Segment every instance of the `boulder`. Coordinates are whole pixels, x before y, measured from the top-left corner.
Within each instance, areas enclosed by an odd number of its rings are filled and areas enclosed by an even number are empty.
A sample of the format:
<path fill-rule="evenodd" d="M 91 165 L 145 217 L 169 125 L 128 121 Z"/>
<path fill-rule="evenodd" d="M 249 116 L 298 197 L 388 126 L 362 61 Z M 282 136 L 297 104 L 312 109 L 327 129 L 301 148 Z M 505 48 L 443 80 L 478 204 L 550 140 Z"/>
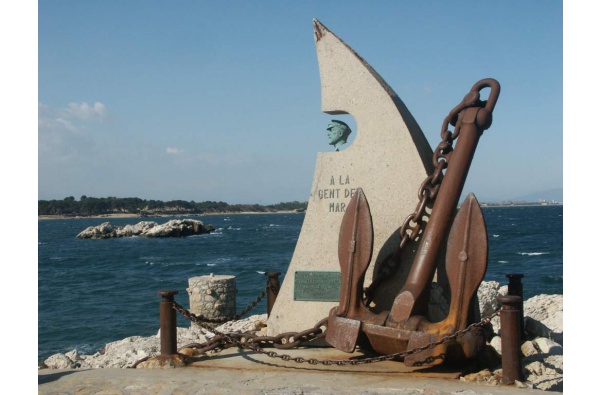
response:
<path fill-rule="evenodd" d="M 524 358 L 523 364 L 526 375 L 526 380 L 532 384 L 533 388 L 548 391 L 563 391 L 563 359 L 562 355 L 553 355 L 537 354 Z"/>
<path fill-rule="evenodd" d="M 64 354 L 55 354 L 51 356 L 44 361 L 44 366 L 51 369 L 71 369 L 77 367 L 74 361 L 73 361 L 68 357 Z"/>
<path fill-rule="evenodd" d="M 139 236 L 156 226 L 157 226 L 157 223 L 152 221 L 142 221 L 134 225 L 129 224 L 122 228 L 117 229 L 116 234 L 117 237 L 124 237 Z"/>
<path fill-rule="evenodd" d="M 562 345 L 563 339 L 563 295 L 551 295 L 542 294 L 533 297 L 524 302 L 524 324 L 526 332 L 532 335 L 551 339 Z"/>
<path fill-rule="evenodd" d="M 149 237 L 183 237 L 192 235 L 196 235 L 213 232 L 214 227 L 210 226 L 205 226 L 201 221 L 189 219 L 179 220 L 173 219 L 164 224 L 155 226 L 142 233 L 142 236 Z"/>
<path fill-rule="evenodd" d="M 116 228 L 112 226 L 108 221 L 97 226 L 91 226 L 87 228 L 81 232 L 75 237 L 79 238 L 88 238 L 97 239 L 117 237 Z"/>

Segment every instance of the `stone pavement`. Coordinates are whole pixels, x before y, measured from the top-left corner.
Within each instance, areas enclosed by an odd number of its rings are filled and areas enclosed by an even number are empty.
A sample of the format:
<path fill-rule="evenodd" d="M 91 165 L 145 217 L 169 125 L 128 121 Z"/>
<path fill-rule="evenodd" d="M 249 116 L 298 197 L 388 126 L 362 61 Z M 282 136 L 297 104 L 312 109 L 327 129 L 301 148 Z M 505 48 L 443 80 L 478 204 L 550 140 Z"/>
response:
<path fill-rule="evenodd" d="M 433 395 L 534 394 L 541 395 L 541 391 L 513 386 L 491 385 L 464 382 L 457 379 L 459 372 L 446 369 L 433 368 L 407 368 L 401 363 L 388 361 L 375 364 L 348 366 L 329 366 L 302 364 L 272 358 L 251 352 L 241 352 L 236 349 L 230 349 L 212 357 L 204 357 L 183 368 L 155 370 L 147 369 L 115 369 L 59 370 L 43 369 L 38 371 L 38 394 L 114 395 L 153 394 L 167 395 L 200 394 L 311 394 L 422 394 Z M 307 349 L 303 350 L 290 350 L 289 355 L 307 358 L 348 359 L 342 355 L 335 355 L 335 349 L 325 352 Z"/>

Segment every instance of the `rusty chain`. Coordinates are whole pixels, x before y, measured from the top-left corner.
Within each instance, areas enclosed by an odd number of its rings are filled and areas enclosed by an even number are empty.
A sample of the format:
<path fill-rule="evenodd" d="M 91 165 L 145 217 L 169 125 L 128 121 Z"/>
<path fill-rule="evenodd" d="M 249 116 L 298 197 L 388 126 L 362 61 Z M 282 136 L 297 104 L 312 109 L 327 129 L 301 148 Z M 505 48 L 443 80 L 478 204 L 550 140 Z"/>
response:
<path fill-rule="evenodd" d="M 499 313 L 500 309 L 496 310 L 493 314 L 454 333 L 443 337 L 436 341 L 420 347 L 402 352 L 361 359 L 343 360 L 324 360 L 312 358 L 294 357 L 272 351 L 266 351 L 262 346 L 270 346 L 280 349 L 288 349 L 297 347 L 302 343 L 325 337 L 325 332 L 327 328 L 327 318 L 322 319 L 312 328 L 299 332 L 290 332 L 271 337 L 257 335 L 249 332 L 239 333 L 224 333 L 210 327 L 204 322 L 196 320 L 196 316 L 173 301 L 173 308 L 185 317 L 196 323 L 204 329 L 215 334 L 208 342 L 188 344 L 180 348 L 196 348 L 198 352 L 202 354 L 211 351 L 225 349 L 233 346 L 254 351 L 272 358 L 278 358 L 285 361 L 293 361 L 297 363 L 302 363 L 345 366 L 381 362 L 398 358 L 403 358 L 409 355 L 424 351 L 454 340 L 468 332 L 486 325 Z M 423 362 L 427 363 L 431 362 L 428 358 Z M 423 363 L 415 363 L 416 367 Z"/>
<path fill-rule="evenodd" d="M 433 153 L 433 160 L 434 170 L 432 174 L 426 177 L 420 186 L 417 193 L 419 199 L 415 211 L 407 216 L 400 229 L 400 242 L 394 253 L 387 256 L 382 262 L 369 287 L 364 290 L 366 307 L 370 304 L 377 289 L 383 281 L 391 277 L 399 266 L 401 253 L 409 241 L 415 241 L 422 232 L 424 220 L 428 216 L 426 209 L 432 206 L 435 201 L 443 179 L 443 171 L 448 167 L 453 151 L 453 143 L 458 138 L 460 131 L 462 111 L 470 107 L 484 107 L 486 103 L 479 100 L 479 91 L 471 90 L 456 107 L 452 109 L 444 120 L 440 134 L 442 139 Z M 450 125 L 454 126 L 453 132 L 449 130 Z"/>

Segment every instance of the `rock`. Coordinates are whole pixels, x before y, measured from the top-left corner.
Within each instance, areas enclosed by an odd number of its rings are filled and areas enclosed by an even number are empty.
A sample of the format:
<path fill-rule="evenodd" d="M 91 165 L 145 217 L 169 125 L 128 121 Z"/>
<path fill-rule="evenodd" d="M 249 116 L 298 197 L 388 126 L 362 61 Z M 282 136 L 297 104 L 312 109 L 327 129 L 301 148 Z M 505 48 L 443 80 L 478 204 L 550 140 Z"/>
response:
<path fill-rule="evenodd" d="M 81 232 L 75 237 L 79 238 L 89 238 L 96 239 L 109 238 L 116 237 L 116 230 L 108 221 L 97 226 L 91 226 L 87 228 Z"/>
<path fill-rule="evenodd" d="M 117 229 L 116 233 L 117 237 L 124 237 L 139 236 L 156 226 L 157 226 L 157 223 L 153 221 L 142 221 L 134 225 L 129 224 L 122 228 Z"/>
<path fill-rule="evenodd" d="M 538 350 L 532 341 L 525 341 L 521 346 L 521 351 L 522 353 L 525 357 L 537 354 L 540 352 Z"/>
<path fill-rule="evenodd" d="M 563 347 L 558 343 L 550 339 L 546 338 L 536 338 L 534 341 L 536 348 L 540 353 L 550 355 L 563 355 Z"/>
<path fill-rule="evenodd" d="M 558 355 L 543 356 L 543 354 L 539 354 L 524 358 L 524 370 L 527 375 L 526 381 L 532 383 L 533 388 L 548 391 L 558 391 L 562 392 L 563 388 L 563 360 L 562 356 Z"/>
<path fill-rule="evenodd" d="M 524 302 L 525 330 L 529 333 L 534 335 L 551 339 L 562 345 L 563 331 L 563 295 L 548 295 L 542 294 L 529 299 Z"/>
<path fill-rule="evenodd" d="M 160 355 L 160 330 L 156 335 L 146 337 L 134 336 L 106 344 L 103 351 L 90 355 L 78 355 L 77 350 L 73 350 L 66 354 L 55 354 L 44 361 L 44 366 L 53 369 L 80 368 L 86 369 L 93 368 L 131 368 L 139 361 L 145 358 Z M 179 350 L 190 343 L 202 343 L 213 337 L 212 333 L 207 333 L 202 329 L 178 327 L 177 332 L 177 346 Z M 257 322 L 266 322 L 267 314 L 249 316 L 244 319 L 224 324 L 215 329 L 221 332 L 229 332 L 255 330 Z M 161 362 L 151 362 L 147 368 L 157 368 Z M 186 355 L 190 353 L 189 349 L 184 354 Z"/>
<path fill-rule="evenodd" d="M 502 355 L 501 342 L 501 337 L 499 336 L 495 336 L 491 339 L 490 344 L 497 354 L 501 356 Z"/>
<path fill-rule="evenodd" d="M 157 356 L 150 358 L 147 360 L 139 363 L 135 368 L 142 369 L 170 369 L 179 367 L 183 367 L 187 364 L 187 360 L 185 356 L 176 354 L 165 357 L 161 356 Z"/>
<path fill-rule="evenodd" d="M 76 367 L 76 363 L 64 354 L 57 353 L 51 356 L 44 361 L 44 365 L 48 368 L 53 369 L 71 369 Z"/>
<path fill-rule="evenodd" d="M 485 369 L 479 372 L 466 375 L 463 377 L 461 377 L 461 381 L 481 383 L 484 383 L 488 385 L 498 385 L 499 383 L 497 378 L 489 369 Z"/>
<path fill-rule="evenodd" d="M 112 226 L 110 223 L 106 222 L 94 227 L 92 226 L 79 233 L 76 237 L 84 239 L 98 239 L 118 237 L 130 237 L 134 236 L 151 237 L 182 237 L 194 235 L 200 235 L 214 231 L 213 225 L 204 225 L 201 221 L 190 219 L 184 219 L 182 220 L 171 220 L 164 224 L 160 225 L 152 221 L 142 221 L 134 225 L 127 225 L 124 227 Z"/>

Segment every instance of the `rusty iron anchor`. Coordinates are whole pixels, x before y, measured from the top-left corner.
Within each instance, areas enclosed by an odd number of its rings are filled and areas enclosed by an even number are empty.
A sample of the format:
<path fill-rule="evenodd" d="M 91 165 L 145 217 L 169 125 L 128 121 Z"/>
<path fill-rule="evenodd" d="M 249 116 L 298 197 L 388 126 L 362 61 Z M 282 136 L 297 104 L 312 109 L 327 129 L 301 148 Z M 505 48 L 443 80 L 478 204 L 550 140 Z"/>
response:
<path fill-rule="evenodd" d="M 442 127 L 444 131 L 449 124 L 456 122 L 455 133 L 460 133 L 440 187 L 437 198 L 433 206 L 429 220 L 424 231 L 408 276 L 404 285 L 395 299 L 385 326 L 396 327 L 416 314 L 423 315 L 426 309 L 425 296 L 424 292 L 431 282 L 435 273 L 436 259 L 440 250 L 459 200 L 479 139 L 484 131 L 492 125 L 492 113 L 497 101 L 500 91 L 500 85 L 496 80 L 488 78 L 477 82 L 459 105 L 466 108 L 457 115 L 457 120 L 453 120 L 454 110 L 446 118 Z M 476 106 L 479 102 L 479 91 L 487 87 L 491 88 L 488 99 L 484 107 Z"/>
<path fill-rule="evenodd" d="M 360 299 L 365 271 L 370 261 L 363 257 L 357 271 L 349 267 L 354 261 L 344 259 L 341 254 L 343 244 L 344 222 L 340 234 L 339 250 L 343 284 L 339 307 L 330 311 L 329 324 L 333 331 L 326 339 L 332 345 L 346 352 L 354 351 L 360 331 L 365 333 L 373 349 L 380 353 L 396 353 L 422 346 L 460 329 L 466 325 L 470 302 L 484 276 L 487 266 L 487 236 L 482 212 L 475 198 L 471 193 L 461 208 L 450 231 L 448 252 L 446 265 L 452 294 L 449 316 L 440 323 L 430 323 L 424 316 L 423 298 L 435 272 L 435 262 L 459 199 L 479 138 L 485 129 L 491 126 L 493 110 L 501 89 L 497 80 L 485 79 L 476 83 L 464 99 L 444 120 L 443 131 L 449 124 L 456 125 L 455 133 L 460 135 L 442 183 L 427 226 L 422 236 L 417 253 L 406 282 L 394 302 L 385 322 L 381 323 L 387 312 L 376 314 L 366 308 Z M 434 349 L 407 357 L 404 363 L 411 365 L 422 359 L 428 364 L 439 364 L 445 359 L 448 345 L 442 344 Z M 481 339 L 476 335 L 468 335 L 457 341 L 459 347 L 451 347 L 455 355 L 465 358 L 475 355 Z M 372 233 L 372 225 L 368 206 L 361 190 L 361 195 L 351 201 L 358 213 L 358 205 L 364 205 L 361 216 L 347 212 L 343 220 L 353 221 L 354 229 L 361 226 L 361 221 L 367 221 Z M 487 87 L 492 88 L 487 102 L 479 101 L 479 91 Z M 353 247 L 359 245 L 351 238 L 352 251 L 351 256 L 363 256 Z"/>

